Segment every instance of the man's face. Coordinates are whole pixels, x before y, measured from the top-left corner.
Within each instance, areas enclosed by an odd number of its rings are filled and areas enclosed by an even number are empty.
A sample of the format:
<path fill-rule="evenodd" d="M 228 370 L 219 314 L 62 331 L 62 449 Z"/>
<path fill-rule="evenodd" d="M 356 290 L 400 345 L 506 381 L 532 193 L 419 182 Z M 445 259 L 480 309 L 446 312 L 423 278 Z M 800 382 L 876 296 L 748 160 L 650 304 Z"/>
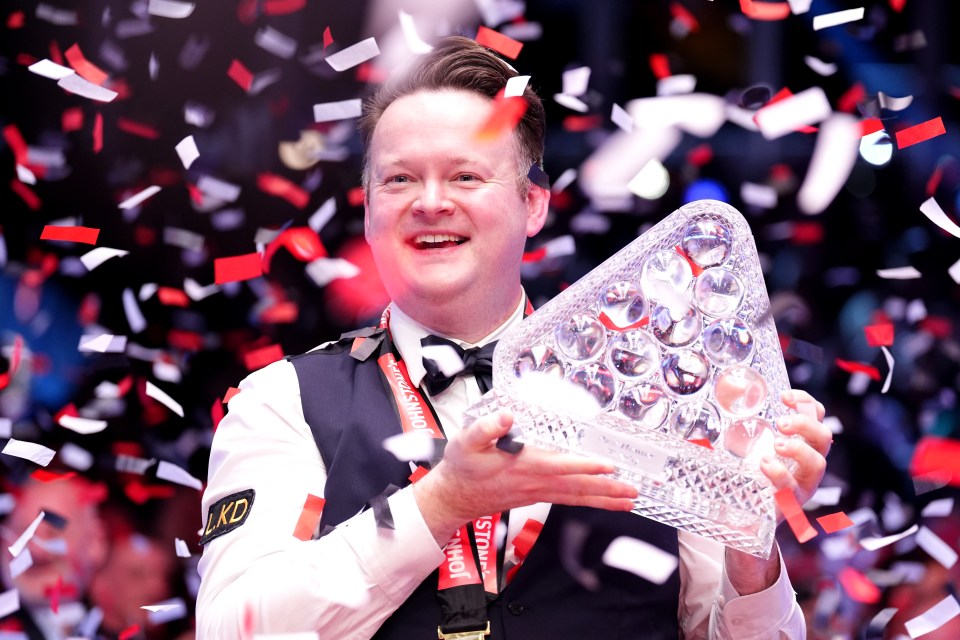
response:
<path fill-rule="evenodd" d="M 535 234 L 543 224 L 547 194 L 533 185 L 526 196 L 519 193 L 516 143 L 513 135 L 504 135 L 491 142 L 479 142 L 474 135 L 492 111 L 492 101 L 477 94 L 456 89 L 436 92 L 420 92 L 397 99 L 383 112 L 371 140 L 369 152 L 369 181 L 366 203 L 366 237 L 389 295 L 408 313 L 419 305 L 448 303 L 463 294 L 501 306 L 515 304 L 519 297 L 520 265 L 526 237 Z"/>

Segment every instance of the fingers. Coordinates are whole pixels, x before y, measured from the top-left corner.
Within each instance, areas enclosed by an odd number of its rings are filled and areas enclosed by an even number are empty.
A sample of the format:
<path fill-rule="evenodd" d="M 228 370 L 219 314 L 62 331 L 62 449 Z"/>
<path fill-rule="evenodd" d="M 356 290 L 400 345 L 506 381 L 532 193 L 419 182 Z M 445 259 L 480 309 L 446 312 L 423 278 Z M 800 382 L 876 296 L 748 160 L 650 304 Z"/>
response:
<path fill-rule="evenodd" d="M 492 446 L 497 439 L 506 435 L 510 430 L 513 424 L 513 415 L 510 411 L 504 410 L 491 415 L 481 418 L 462 432 L 462 441 L 465 448 L 472 451 L 478 451 Z"/>
<path fill-rule="evenodd" d="M 791 408 L 800 411 L 798 405 L 811 404 L 815 407 L 817 421 L 823 420 L 825 413 L 825 408 L 823 404 L 818 401 L 805 391 L 799 390 L 789 389 L 782 392 L 781 398 L 785 405 Z"/>
<path fill-rule="evenodd" d="M 825 458 L 828 453 L 832 443 L 832 433 L 824 424 L 806 415 L 796 414 L 780 416 L 777 421 L 777 428 L 781 434 L 790 435 L 798 435 L 816 451 Z"/>

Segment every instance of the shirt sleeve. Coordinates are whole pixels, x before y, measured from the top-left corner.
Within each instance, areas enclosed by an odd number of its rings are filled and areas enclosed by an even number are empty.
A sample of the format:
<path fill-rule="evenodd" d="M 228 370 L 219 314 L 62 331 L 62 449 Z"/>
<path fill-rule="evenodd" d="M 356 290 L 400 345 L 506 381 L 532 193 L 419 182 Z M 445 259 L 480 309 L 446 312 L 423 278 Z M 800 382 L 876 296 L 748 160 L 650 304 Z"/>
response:
<path fill-rule="evenodd" d="M 678 615 L 683 637 L 689 640 L 801 640 L 806 638 L 805 618 L 798 603 L 781 556 L 779 578 L 771 587 L 755 594 L 741 596 L 729 581 L 723 568 L 724 545 L 684 531 L 679 531 L 679 545 L 681 589 Z"/>
<path fill-rule="evenodd" d="M 422 519 L 410 486 L 389 497 L 395 529 L 378 528 L 369 509 L 353 517 L 320 539 L 303 541 L 293 535 L 308 495 L 323 497 L 326 474 L 322 459 L 302 412 L 295 369 L 283 360 L 245 378 L 218 428 L 212 444 L 207 485 L 202 502 L 205 526 L 210 507 L 220 499 L 251 488 L 255 493 L 247 516 L 239 526 L 207 542 L 199 566 L 201 582 L 197 603 L 197 639 L 204 640 L 239 638 L 249 630 L 259 633 L 287 633 L 315 631 L 325 638 L 368 638 L 442 561 L 443 555 Z"/>

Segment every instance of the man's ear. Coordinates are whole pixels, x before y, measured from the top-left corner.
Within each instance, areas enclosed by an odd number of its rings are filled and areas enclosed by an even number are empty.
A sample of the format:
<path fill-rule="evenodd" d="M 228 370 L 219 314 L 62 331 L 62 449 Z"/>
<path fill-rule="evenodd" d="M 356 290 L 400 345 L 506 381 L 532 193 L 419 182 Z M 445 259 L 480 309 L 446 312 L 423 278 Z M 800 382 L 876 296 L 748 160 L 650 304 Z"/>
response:
<path fill-rule="evenodd" d="M 363 200 L 364 208 L 364 235 L 369 244 L 370 216 L 370 210 L 369 195 L 368 191 L 364 187 L 364 196 Z"/>
<path fill-rule="evenodd" d="M 544 226 L 549 208 L 549 203 L 551 191 L 535 184 L 531 183 L 528 188 L 526 199 L 528 214 L 526 231 L 528 237 L 532 237 L 538 233 Z"/>

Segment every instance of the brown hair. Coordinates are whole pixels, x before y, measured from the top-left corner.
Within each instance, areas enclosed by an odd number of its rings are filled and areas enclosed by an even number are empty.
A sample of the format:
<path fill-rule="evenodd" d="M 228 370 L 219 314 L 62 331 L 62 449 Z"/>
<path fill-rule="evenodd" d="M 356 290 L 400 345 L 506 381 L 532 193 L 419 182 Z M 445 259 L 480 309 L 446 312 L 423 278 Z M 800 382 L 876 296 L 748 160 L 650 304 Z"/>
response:
<path fill-rule="evenodd" d="M 462 36 L 451 36 L 443 40 L 434 50 L 413 62 L 412 66 L 393 73 L 384 85 L 370 98 L 364 101 L 358 125 L 363 149 L 363 186 L 368 187 L 369 148 L 375 128 L 384 111 L 397 99 L 420 91 L 463 90 L 473 92 L 493 99 L 505 86 L 508 79 L 518 75 L 512 67 L 489 50 L 470 39 Z M 545 130 L 545 112 L 540 98 L 528 84 L 523 93 L 529 107 L 515 129 L 518 156 L 519 181 L 521 190 L 525 194 L 529 181 L 526 174 L 533 163 L 542 168 Z"/>

